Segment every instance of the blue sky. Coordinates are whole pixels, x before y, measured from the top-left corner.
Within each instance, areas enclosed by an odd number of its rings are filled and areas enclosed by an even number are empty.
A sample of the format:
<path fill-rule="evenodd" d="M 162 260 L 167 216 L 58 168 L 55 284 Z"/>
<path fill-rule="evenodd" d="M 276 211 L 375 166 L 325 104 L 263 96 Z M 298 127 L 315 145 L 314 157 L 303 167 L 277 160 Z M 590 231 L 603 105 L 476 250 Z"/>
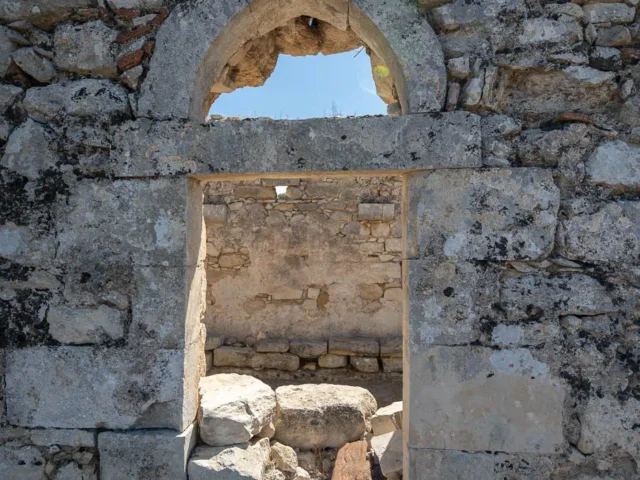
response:
<path fill-rule="evenodd" d="M 244 118 L 251 118 L 264 116 L 276 119 L 298 119 L 334 116 L 334 111 L 343 116 L 380 115 L 386 114 L 386 105 L 376 94 L 368 55 L 363 50 L 356 56 L 357 50 L 340 54 L 324 56 L 320 54 L 315 56 L 294 57 L 287 55 L 280 55 L 274 72 L 262 87 L 246 87 L 220 96 L 211 107 L 210 114 L 219 114 L 226 117 L 237 116 Z"/>

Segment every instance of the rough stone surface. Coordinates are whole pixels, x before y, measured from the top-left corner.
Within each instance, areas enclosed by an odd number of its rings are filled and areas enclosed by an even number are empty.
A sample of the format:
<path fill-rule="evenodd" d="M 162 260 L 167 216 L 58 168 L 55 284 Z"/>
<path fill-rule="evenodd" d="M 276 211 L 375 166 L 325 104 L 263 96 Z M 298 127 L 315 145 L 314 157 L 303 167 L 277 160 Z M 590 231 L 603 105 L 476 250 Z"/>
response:
<path fill-rule="evenodd" d="M 327 353 L 327 342 L 323 340 L 308 341 L 306 340 L 292 340 L 289 345 L 289 352 L 294 354 L 304 359 L 314 359 Z"/>
<path fill-rule="evenodd" d="M 300 366 L 300 359 L 298 356 L 288 353 L 258 353 L 251 358 L 251 367 L 255 369 L 272 369 L 288 371 L 297 371 Z"/>
<path fill-rule="evenodd" d="M 51 29 L 58 23 L 68 18 L 75 8 L 88 8 L 92 6 L 91 0 L 55 0 L 44 2 L 37 0 L 6 0 L 0 6 L 0 19 L 9 22 L 13 22 L 23 20 L 27 20 L 37 27 L 47 30 Z"/>
<path fill-rule="evenodd" d="M 379 409 L 371 419 L 372 432 L 374 436 L 379 436 L 398 430 L 402 430 L 402 422 L 403 402 L 400 401 Z"/>
<path fill-rule="evenodd" d="M 76 309 L 65 307 L 50 307 L 47 317 L 50 333 L 54 339 L 64 344 L 92 344 L 110 340 L 114 341 L 122 338 L 124 331 L 121 311 L 103 305 L 96 308 L 80 308 Z"/>
<path fill-rule="evenodd" d="M 276 431 L 275 440 L 290 446 L 308 449 L 318 447 L 322 448 L 327 447 L 337 448 L 348 442 L 357 440 L 370 428 L 370 419 L 377 407 L 374 397 L 364 388 L 322 384 L 279 387 L 276 391 L 278 407 L 275 424 Z"/>
<path fill-rule="evenodd" d="M 21 70 L 31 77 L 41 83 L 48 83 L 54 79 L 56 75 L 55 69 L 52 63 L 47 59 L 38 54 L 34 48 L 22 48 L 12 54 L 12 59 Z"/>
<path fill-rule="evenodd" d="M 214 350 L 214 358 L 213 360 L 214 366 L 222 366 L 245 367 L 251 366 L 251 360 L 255 353 L 253 349 L 244 347 L 235 347 L 223 346 Z"/>
<path fill-rule="evenodd" d="M 253 445 L 243 444 L 226 447 L 212 447 L 200 446 L 195 449 L 188 465 L 188 479 L 193 480 L 208 480 L 212 478 L 218 478 L 226 480 L 264 480 L 265 466 L 270 454 L 269 439 L 262 439 Z"/>
<path fill-rule="evenodd" d="M 192 424 L 183 433 L 167 430 L 135 430 L 128 432 L 103 432 L 98 435 L 98 440 L 100 456 L 100 478 L 106 480 L 117 480 L 125 478 L 139 480 L 144 480 L 152 477 L 159 480 L 178 480 L 187 478 L 187 463 L 192 450 L 196 443 L 196 428 Z"/>
<path fill-rule="evenodd" d="M 275 442 L 271 447 L 271 459 L 274 463 L 276 468 L 282 471 L 287 472 L 295 473 L 298 467 L 298 460 L 296 452 L 292 448 L 277 442 Z"/>
<path fill-rule="evenodd" d="M 45 461 L 40 451 L 36 448 L 31 446 L 15 447 L 6 447 L 2 446 L 0 449 L 0 474 L 3 478 L 10 479 L 39 480 L 44 478 Z"/>
<path fill-rule="evenodd" d="M 100 21 L 95 21 L 76 26 L 68 24 L 59 26 L 56 30 L 54 38 L 54 43 L 56 51 L 55 63 L 59 69 L 80 74 L 89 74 L 112 78 L 117 76 L 115 49 L 115 42 L 118 32 L 108 27 Z M 86 47 L 91 44 L 91 48 Z"/>
<path fill-rule="evenodd" d="M 350 356 L 350 363 L 352 367 L 356 370 L 360 372 L 367 373 L 375 373 L 379 371 L 379 365 L 378 358 L 372 357 L 368 357 Z"/>
<path fill-rule="evenodd" d="M 207 444 L 213 446 L 231 445 L 248 441 L 257 434 L 274 419 L 276 406 L 276 396 L 272 389 L 262 382 L 250 376 L 233 374 L 218 374 L 200 379 L 200 437 Z"/>
<path fill-rule="evenodd" d="M 403 463 L 403 434 L 401 429 L 397 431 L 391 432 L 378 436 L 374 436 L 371 440 L 371 444 L 373 451 L 380 466 L 382 474 L 387 478 L 393 475 L 398 475 L 402 473 Z"/>
<path fill-rule="evenodd" d="M 591 182 L 615 188 L 636 188 L 640 187 L 640 147 L 617 140 L 615 141 L 606 143 L 598 147 L 589 158 L 586 164 L 586 168 L 587 174 Z"/>
<path fill-rule="evenodd" d="M 343 355 L 323 354 L 318 359 L 318 366 L 322 368 L 342 368 L 347 367 L 348 357 Z"/>
<path fill-rule="evenodd" d="M 377 341 L 369 339 L 359 338 L 342 338 L 337 337 L 329 339 L 329 346 L 328 353 L 335 355 L 356 355 L 377 357 L 379 353 L 379 345 Z"/>
<path fill-rule="evenodd" d="M 53 135 L 49 130 L 31 119 L 27 120 L 13 131 L 6 145 L 0 164 L 4 167 L 12 170 L 31 179 L 36 179 L 45 171 L 55 168 L 60 159 L 52 146 Z"/>

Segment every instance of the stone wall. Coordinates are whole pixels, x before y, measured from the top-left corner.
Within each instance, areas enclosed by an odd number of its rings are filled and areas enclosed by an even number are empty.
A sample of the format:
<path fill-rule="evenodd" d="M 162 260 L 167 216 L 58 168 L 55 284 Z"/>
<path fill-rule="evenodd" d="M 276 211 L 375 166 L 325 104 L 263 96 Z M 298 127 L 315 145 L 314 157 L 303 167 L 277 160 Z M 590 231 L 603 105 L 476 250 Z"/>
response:
<path fill-rule="evenodd" d="M 411 103 L 402 117 L 280 122 L 260 120 L 203 125 L 188 121 L 184 106 L 192 100 L 184 82 L 162 97 L 180 108 L 138 107 L 142 91 L 166 93 L 162 78 L 193 59 L 188 40 L 172 46 L 179 55 L 167 55 L 171 37 L 228 24 L 230 7 L 201 12 L 207 1 L 117 0 L 6 0 L 0 3 L 0 183 L 0 373 L 0 476 L 10 478 L 97 478 L 146 478 L 183 478 L 194 432 L 202 342 L 200 326 L 205 261 L 200 180 L 211 181 L 215 175 L 249 173 L 255 179 L 279 173 L 294 179 L 305 173 L 386 170 L 388 175 L 407 175 L 408 256 L 402 269 L 409 298 L 404 314 L 406 474 L 411 478 L 510 478 L 637 478 L 640 453 L 638 348 L 640 140 L 640 23 L 636 1 L 555 3 L 539 0 L 430 1 L 408 2 L 353 0 L 389 40 L 388 45 L 413 74 L 407 81 Z M 407 41 L 406 31 L 424 32 L 424 42 Z M 417 46 L 437 52 L 423 63 Z M 159 56 L 157 71 L 150 76 L 149 61 Z M 198 13 L 193 23 L 179 21 L 190 12 Z M 446 79 L 447 104 L 438 111 Z"/>
<path fill-rule="evenodd" d="M 402 286 L 401 280 L 402 240 L 402 181 L 397 177 L 356 177 L 352 178 L 264 179 L 251 182 L 211 182 L 204 187 L 204 216 L 207 227 L 207 309 L 205 317 L 208 332 L 253 343 L 262 338 L 307 339 L 325 339 L 331 336 L 349 336 L 377 338 L 401 336 Z M 277 198 L 275 185 L 288 186 L 286 196 Z"/>

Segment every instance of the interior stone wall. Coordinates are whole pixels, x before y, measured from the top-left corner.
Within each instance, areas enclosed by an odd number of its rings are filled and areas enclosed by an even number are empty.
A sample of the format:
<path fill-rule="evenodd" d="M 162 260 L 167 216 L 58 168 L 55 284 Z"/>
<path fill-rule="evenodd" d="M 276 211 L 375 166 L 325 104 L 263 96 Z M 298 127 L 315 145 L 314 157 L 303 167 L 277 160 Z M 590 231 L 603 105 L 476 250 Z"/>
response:
<path fill-rule="evenodd" d="M 204 321 L 208 333 L 252 342 L 264 338 L 305 339 L 326 339 L 330 336 L 380 338 L 401 337 L 402 286 L 401 280 L 402 242 L 402 180 L 397 177 L 355 177 L 351 178 L 267 179 L 233 182 L 211 182 L 204 186 L 204 209 L 207 228 L 207 309 Z M 288 185 L 286 197 L 277 199 L 275 185 Z"/>

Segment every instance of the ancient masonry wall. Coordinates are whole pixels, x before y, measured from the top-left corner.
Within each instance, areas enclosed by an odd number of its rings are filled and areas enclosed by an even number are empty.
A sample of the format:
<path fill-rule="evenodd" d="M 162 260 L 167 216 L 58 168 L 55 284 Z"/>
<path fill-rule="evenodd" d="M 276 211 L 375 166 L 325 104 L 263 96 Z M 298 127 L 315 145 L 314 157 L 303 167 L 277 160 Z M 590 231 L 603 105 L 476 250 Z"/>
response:
<path fill-rule="evenodd" d="M 184 478 L 184 463 L 196 438 L 197 380 L 204 362 L 201 317 L 206 251 L 202 218 L 202 184 L 192 176 L 231 173 L 273 174 L 370 170 L 389 170 L 405 176 L 407 215 L 403 269 L 406 304 L 404 323 L 405 451 L 409 478 L 510 478 L 638 478 L 640 453 L 639 291 L 640 287 L 640 21 L 637 2 L 455 1 L 388 2 L 378 8 L 366 0 L 353 0 L 382 27 L 402 11 L 431 24 L 444 53 L 446 76 L 429 84 L 447 84 L 444 112 L 420 109 L 402 117 L 282 122 L 259 120 L 202 125 L 178 116 L 138 113 L 141 86 L 147 83 L 150 61 L 167 49 L 161 34 L 208 1 L 118 0 L 5 0 L 0 3 L 0 183 L 0 478 L 81 478 L 143 478 L 152 469 L 156 478 Z M 416 44 L 388 35 L 400 58 L 410 58 Z M 222 7 L 207 18 L 227 23 Z M 408 80 L 411 87 L 422 84 L 416 74 Z"/>

